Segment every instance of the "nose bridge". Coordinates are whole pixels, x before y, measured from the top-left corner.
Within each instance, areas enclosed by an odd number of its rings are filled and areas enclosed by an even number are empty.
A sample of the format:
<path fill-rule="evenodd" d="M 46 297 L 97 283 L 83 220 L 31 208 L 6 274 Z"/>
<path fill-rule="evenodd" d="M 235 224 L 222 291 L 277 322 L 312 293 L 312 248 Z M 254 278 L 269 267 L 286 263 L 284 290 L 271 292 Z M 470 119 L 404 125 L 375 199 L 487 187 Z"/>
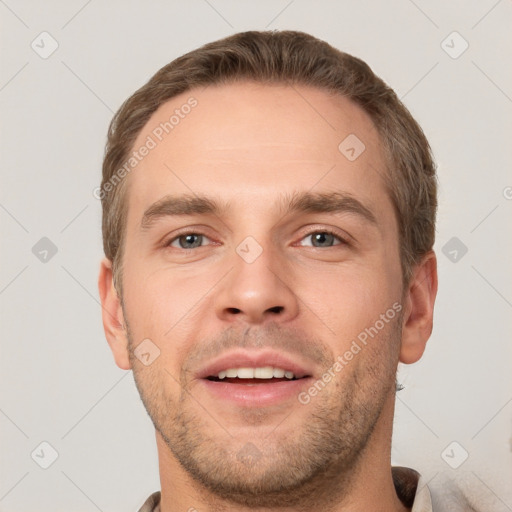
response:
<path fill-rule="evenodd" d="M 297 315 L 298 311 L 297 298 L 290 287 L 286 274 L 286 265 L 283 265 L 278 253 L 266 239 L 262 244 L 252 236 L 248 236 L 238 244 L 232 256 L 232 270 L 222 287 L 216 301 L 217 313 L 224 320 L 242 319 L 249 323 L 259 323 L 268 319 L 286 321 Z"/>

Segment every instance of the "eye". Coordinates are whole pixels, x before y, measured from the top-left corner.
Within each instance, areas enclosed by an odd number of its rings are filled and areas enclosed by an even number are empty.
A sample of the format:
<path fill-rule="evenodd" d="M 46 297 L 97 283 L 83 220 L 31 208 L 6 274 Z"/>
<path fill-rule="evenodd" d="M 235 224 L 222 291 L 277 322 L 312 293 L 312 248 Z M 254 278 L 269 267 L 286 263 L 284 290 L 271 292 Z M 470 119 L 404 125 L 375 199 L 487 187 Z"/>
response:
<path fill-rule="evenodd" d="M 303 243 L 299 244 L 305 246 L 318 247 L 316 248 L 330 247 L 342 244 L 346 242 L 338 236 L 332 232 L 328 231 L 316 231 L 309 234 L 302 239 Z M 309 243 L 305 243 L 303 242 L 309 240 Z"/>
<path fill-rule="evenodd" d="M 183 249 L 193 249 L 204 245 L 202 242 L 210 240 L 205 236 L 198 233 L 186 233 L 181 235 L 170 240 L 166 245 L 167 246 Z"/>

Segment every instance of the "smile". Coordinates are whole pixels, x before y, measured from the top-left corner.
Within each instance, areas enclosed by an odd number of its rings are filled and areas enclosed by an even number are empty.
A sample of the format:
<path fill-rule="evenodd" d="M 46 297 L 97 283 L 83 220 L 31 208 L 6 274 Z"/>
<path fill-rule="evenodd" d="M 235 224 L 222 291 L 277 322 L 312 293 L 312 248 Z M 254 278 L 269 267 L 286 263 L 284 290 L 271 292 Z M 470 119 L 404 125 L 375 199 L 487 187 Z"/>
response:
<path fill-rule="evenodd" d="M 277 380 L 282 381 L 297 379 L 292 371 L 270 366 L 253 368 L 251 367 L 231 368 L 226 370 L 222 370 L 216 375 L 208 377 L 209 380 L 218 381 L 223 380 L 226 382 L 233 382 L 243 384 L 253 383 L 255 381 L 258 383 L 265 383 L 274 382 Z"/>
<path fill-rule="evenodd" d="M 299 379 L 295 378 L 291 379 L 283 378 L 262 379 L 252 378 L 246 379 L 237 377 L 233 378 L 226 378 L 221 380 L 217 378 L 207 378 L 200 381 L 206 394 L 211 396 L 217 402 L 227 402 L 239 407 L 260 408 L 275 405 L 284 404 L 291 400 L 296 403 L 300 393 L 305 390 L 310 386 L 313 379 L 309 377 L 304 377 Z"/>

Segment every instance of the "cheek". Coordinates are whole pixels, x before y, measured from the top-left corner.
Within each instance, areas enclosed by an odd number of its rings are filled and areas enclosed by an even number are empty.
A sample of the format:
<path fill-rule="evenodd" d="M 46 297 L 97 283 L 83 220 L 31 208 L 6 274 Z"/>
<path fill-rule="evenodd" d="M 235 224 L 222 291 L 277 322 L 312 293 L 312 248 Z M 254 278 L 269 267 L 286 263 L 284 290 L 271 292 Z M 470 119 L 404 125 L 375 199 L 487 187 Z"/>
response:
<path fill-rule="evenodd" d="M 157 273 L 143 275 L 141 272 L 133 276 L 129 270 L 126 274 L 125 299 L 125 316 L 130 329 L 132 366 L 137 384 L 146 398 L 147 403 L 160 404 L 166 403 L 170 400 L 177 400 L 182 391 L 183 385 L 181 371 L 188 349 L 188 341 L 191 335 L 191 327 L 189 318 L 193 303 L 198 301 L 191 297 L 187 297 L 180 286 L 177 286 L 177 280 L 164 279 Z M 144 352 L 149 352 L 152 361 L 148 364 L 136 356 L 144 345 Z"/>
<path fill-rule="evenodd" d="M 318 272 L 313 276 L 295 276 L 294 281 L 297 285 L 296 293 L 310 309 L 328 328 L 326 335 L 330 334 L 340 341 L 358 334 L 358 332 L 371 325 L 395 303 L 400 297 L 400 288 L 393 273 L 386 267 L 359 265 L 353 264 L 349 266 L 341 266 L 333 272 Z"/>
<path fill-rule="evenodd" d="M 204 308 L 208 301 L 208 293 L 219 279 L 213 272 L 206 273 L 190 272 L 181 269 L 175 270 L 164 268 L 152 269 L 147 265 L 132 265 L 126 267 L 124 277 L 124 298 L 126 315 L 135 343 L 148 337 L 155 342 L 162 352 L 162 359 L 178 360 L 180 353 L 186 353 L 186 346 L 201 326 L 201 318 L 204 323 Z M 174 366 L 180 363 L 169 361 Z"/>

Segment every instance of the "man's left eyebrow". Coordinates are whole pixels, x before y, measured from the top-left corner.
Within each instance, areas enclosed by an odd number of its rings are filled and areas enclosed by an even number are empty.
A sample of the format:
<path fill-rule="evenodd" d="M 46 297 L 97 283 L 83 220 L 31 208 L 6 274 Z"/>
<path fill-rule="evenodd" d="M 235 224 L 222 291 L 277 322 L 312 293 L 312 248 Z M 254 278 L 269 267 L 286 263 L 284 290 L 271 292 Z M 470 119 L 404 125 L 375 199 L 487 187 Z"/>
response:
<path fill-rule="evenodd" d="M 293 194 L 291 198 L 284 208 L 287 213 L 297 212 L 312 213 L 352 213 L 357 215 L 367 222 L 376 226 L 378 225 L 376 216 L 370 208 L 354 197 L 351 194 L 338 192 L 324 193 L 316 193 L 307 192 Z"/>

